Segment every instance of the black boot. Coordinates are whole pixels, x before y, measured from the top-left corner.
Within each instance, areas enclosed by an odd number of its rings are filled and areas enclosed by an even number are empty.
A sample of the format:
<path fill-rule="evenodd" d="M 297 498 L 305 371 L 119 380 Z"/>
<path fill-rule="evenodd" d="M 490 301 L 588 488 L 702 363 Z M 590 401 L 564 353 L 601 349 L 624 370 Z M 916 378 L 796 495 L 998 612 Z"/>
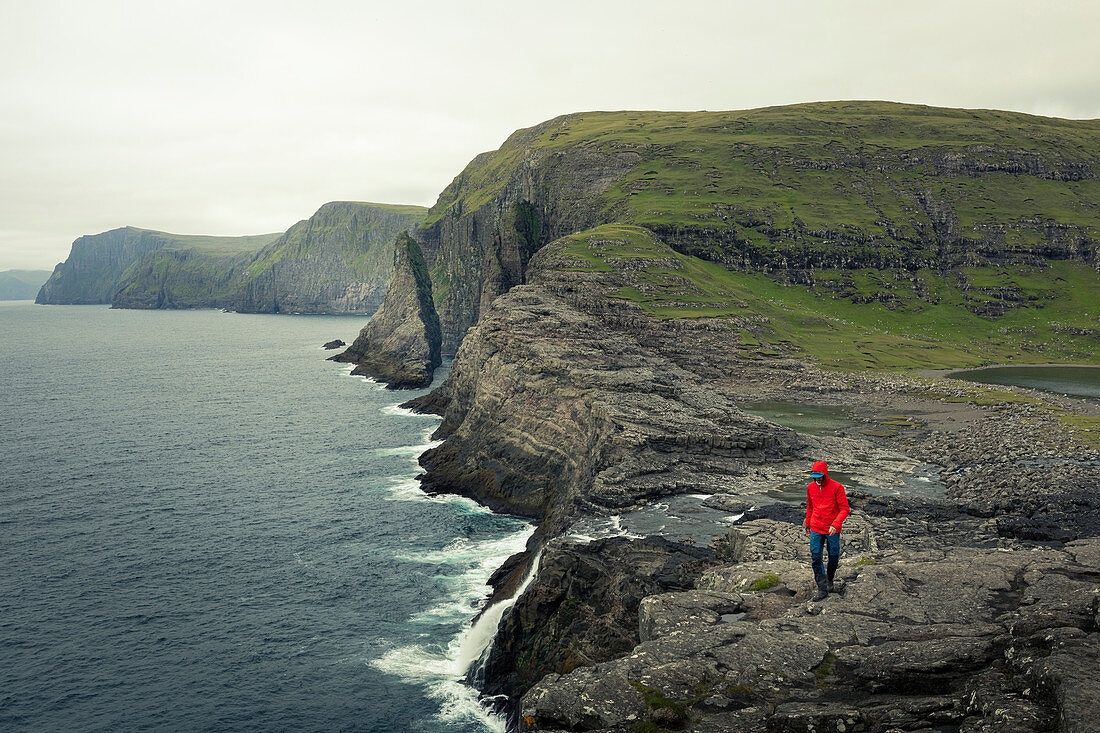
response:
<path fill-rule="evenodd" d="M 826 577 L 823 575 L 819 575 L 815 574 L 815 583 L 817 588 L 817 592 L 813 599 L 815 601 L 821 601 L 828 597 L 828 586 Z"/>
<path fill-rule="evenodd" d="M 832 593 L 835 592 L 834 587 L 834 578 L 836 569 L 834 568 L 828 571 L 826 581 L 826 588 L 828 593 Z"/>

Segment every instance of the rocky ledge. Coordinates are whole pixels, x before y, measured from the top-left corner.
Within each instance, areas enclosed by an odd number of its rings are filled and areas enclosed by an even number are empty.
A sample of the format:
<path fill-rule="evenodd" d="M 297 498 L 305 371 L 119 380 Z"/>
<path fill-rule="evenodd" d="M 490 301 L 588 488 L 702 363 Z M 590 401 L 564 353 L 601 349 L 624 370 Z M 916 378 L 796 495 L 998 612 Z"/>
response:
<path fill-rule="evenodd" d="M 605 547 L 568 535 L 548 544 L 542 556 L 543 568 L 575 555 L 583 584 L 540 573 L 500 630 L 511 649 L 528 597 L 560 600 L 537 617 L 527 613 L 523 626 L 551 630 L 550 652 L 528 688 L 518 676 L 513 724 L 517 730 L 580 731 L 1009 731 L 1092 730 L 1100 708 L 1096 674 L 1100 669 L 1100 496 L 1092 480 L 1100 455 L 1073 427 L 1075 419 L 1097 414 L 1097 405 L 1031 392 L 901 376 L 815 374 L 814 368 L 754 364 L 755 378 L 744 382 L 744 396 L 751 401 L 780 392 L 797 399 L 852 408 L 854 421 L 835 435 L 804 436 L 813 448 L 853 473 L 848 484 L 873 484 L 891 494 L 890 466 L 908 458 L 939 463 L 942 480 L 920 495 L 877 495 L 850 488 L 853 513 L 846 523 L 837 594 L 818 604 L 810 600 L 813 587 L 801 526 L 804 511 L 783 487 L 804 479 L 805 464 L 783 459 L 762 464 L 701 502 L 733 525 L 712 543 L 713 556 L 682 568 L 695 572 L 690 590 L 647 594 L 633 615 L 601 612 L 609 604 L 586 556 L 607 557 Z M 595 662 L 571 668 L 560 663 L 599 626 L 616 629 L 603 657 L 589 642 L 584 655 Z M 670 520 L 685 507 L 669 501 L 664 520 L 681 532 L 685 526 Z M 566 616 L 587 618 L 578 628 L 561 627 Z M 678 543 L 679 550 L 702 550 L 690 541 Z M 615 518 L 629 531 L 630 513 Z M 724 522 L 711 518 L 715 534 Z"/>
<path fill-rule="evenodd" d="M 878 550 L 844 562 L 838 574 L 839 592 L 819 604 L 808 600 L 811 579 L 807 563 L 792 550 L 802 544 L 795 528 L 763 519 L 747 523 L 746 553 L 759 558 L 711 570 L 698 579 L 696 590 L 647 596 L 639 605 L 638 644 L 626 655 L 563 675 L 548 674 L 523 696 L 518 717 L 520 730 L 561 731 L 884 731 L 919 730 L 998 731 L 1093 730 L 1100 710 L 1100 634 L 1096 625 L 1100 590 L 1100 539 L 1078 540 L 1060 549 L 958 547 L 918 533 L 896 535 L 889 520 L 868 516 L 861 524 L 879 543 Z"/>

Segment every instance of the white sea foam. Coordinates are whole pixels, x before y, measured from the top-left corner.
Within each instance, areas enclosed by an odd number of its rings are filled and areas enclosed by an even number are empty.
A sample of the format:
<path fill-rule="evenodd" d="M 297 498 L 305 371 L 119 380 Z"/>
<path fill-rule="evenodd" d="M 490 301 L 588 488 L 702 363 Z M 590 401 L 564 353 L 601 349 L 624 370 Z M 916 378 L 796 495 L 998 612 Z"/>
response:
<path fill-rule="evenodd" d="M 359 375 L 353 375 L 351 372 L 355 369 L 356 365 L 354 364 L 346 364 L 342 366 L 342 370 L 346 376 L 354 377 L 365 383 L 374 385 L 379 389 L 385 389 L 385 385 L 379 382 L 372 377 Z"/>
<path fill-rule="evenodd" d="M 473 625 L 466 624 L 473 611 L 486 597 L 486 583 L 490 575 L 507 557 L 522 550 L 534 529 L 527 525 L 523 530 L 500 540 L 481 542 L 457 539 L 441 550 L 414 553 L 403 558 L 416 561 L 465 566 L 465 570 L 455 577 L 456 593 L 447 603 L 413 617 L 410 623 L 456 628 L 457 632 L 445 648 L 437 644 L 412 645 L 393 649 L 371 664 L 377 668 L 409 682 L 425 685 L 429 695 L 440 702 L 438 717 L 441 722 L 473 722 L 484 726 L 487 730 L 504 733 L 505 721 L 482 705 L 475 690 L 463 682 L 473 665 L 481 659 L 494 637 L 503 614 L 513 605 L 515 598 L 500 602 L 483 613 Z M 538 556 L 517 592 L 517 598 L 534 578 L 538 562 Z"/>
<path fill-rule="evenodd" d="M 467 497 L 451 494 L 430 495 L 423 491 L 418 480 L 405 477 L 391 477 L 391 483 L 384 485 L 384 489 L 389 493 L 391 498 L 397 501 L 408 502 L 419 502 L 428 501 L 436 503 L 452 505 L 467 514 L 492 514 L 493 512 L 488 508 Z"/>
<path fill-rule="evenodd" d="M 744 515 L 744 513 L 739 513 L 741 514 L 732 515 L 725 517 L 723 520 L 732 523 L 734 523 L 740 520 Z"/>
<path fill-rule="evenodd" d="M 401 456 L 410 455 L 418 457 L 427 450 L 437 447 L 444 441 L 433 441 L 424 444 L 403 446 L 381 449 L 377 449 L 372 452 L 376 455 L 389 456 Z"/>
<path fill-rule="evenodd" d="M 383 407 L 380 411 L 385 415 L 394 416 L 410 417 L 430 419 L 436 421 L 440 421 L 439 417 L 435 415 L 416 412 L 408 408 L 402 407 L 398 404 Z"/>
<path fill-rule="evenodd" d="M 598 539 L 606 539 L 616 537 L 623 537 L 631 539 L 642 539 L 644 535 L 635 534 L 628 531 L 622 524 L 622 517 L 617 514 L 607 518 L 606 522 L 600 524 L 584 523 L 581 528 L 566 535 L 565 539 L 578 544 L 588 544 Z"/>
<path fill-rule="evenodd" d="M 395 558 L 402 560 L 432 564 L 468 564 L 472 562 L 482 563 L 490 566 L 489 573 L 506 558 L 522 550 L 525 538 L 517 545 L 519 535 L 494 540 L 480 541 L 457 537 L 442 549 L 399 554 Z"/>

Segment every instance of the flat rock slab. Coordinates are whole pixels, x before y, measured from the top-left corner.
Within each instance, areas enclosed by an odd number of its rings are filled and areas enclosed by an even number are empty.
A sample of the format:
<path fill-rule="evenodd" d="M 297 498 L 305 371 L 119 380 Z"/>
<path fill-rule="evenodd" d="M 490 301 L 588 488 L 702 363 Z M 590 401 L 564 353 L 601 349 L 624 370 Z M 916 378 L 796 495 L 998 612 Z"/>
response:
<path fill-rule="evenodd" d="M 1049 730 L 1056 720 L 1061 730 L 1094 730 L 1100 715 L 1100 635 L 1095 626 L 1100 599 L 1100 568 L 1084 565 L 1100 547 L 1100 538 L 1059 549 L 998 550 L 963 548 L 897 554 L 862 565 L 844 561 L 845 592 L 817 604 L 785 593 L 744 591 L 747 580 L 769 573 L 797 578 L 798 562 L 784 559 L 752 561 L 711 570 L 701 577 L 698 590 L 660 594 L 641 601 L 641 642 L 628 656 L 568 674 L 544 678 L 523 697 L 520 710 L 531 730 L 552 729 L 618 731 L 654 718 L 643 697 L 591 718 L 607 691 L 594 680 L 607 678 L 623 689 L 641 684 L 683 707 L 690 721 L 683 730 L 868 731 L 939 729 L 1031 731 Z M 753 616 L 768 596 L 785 600 L 782 611 L 770 617 Z"/>

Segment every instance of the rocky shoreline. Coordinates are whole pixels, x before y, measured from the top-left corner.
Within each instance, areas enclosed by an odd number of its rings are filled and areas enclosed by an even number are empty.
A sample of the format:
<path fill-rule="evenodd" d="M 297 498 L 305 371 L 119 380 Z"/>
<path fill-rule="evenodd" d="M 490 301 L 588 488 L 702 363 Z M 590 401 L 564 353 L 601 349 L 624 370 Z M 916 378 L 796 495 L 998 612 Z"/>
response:
<path fill-rule="evenodd" d="M 525 554 L 514 558 L 491 579 L 498 597 L 508 597 L 536 558 L 539 575 L 504 618 L 481 683 L 486 695 L 505 700 L 513 730 L 565 731 L 1086 730 L 1100 713 L 1097 684 L 1100 598 L 1100 498 L 1090 480 L 1100 463 L 1096 440 L 1083 420 L 1100 414 L 1095 402 L 920 376 L 827 372 L 783 353 L 764 356 L 742 347 L 726 319 L 652 319 L 630 301 L 609 297 L 630 274 L 574 271 L 545 247 L 532 259 L 526 283 L 495 299 L 463 341 L 444 385 L 408 406 L 442 415 L 442 445 L 423 455 L 425 489 L 466 494 L 497 510 L 533 517 L 541 523 Z M 855 512 L 846 525 L 839 594 L 814 604 L 798 502 L 810 461 L 821 458 L 847 476 Z M 802 433 L 743 411 L 756 402 L 777 400 L 845 409 L 852 424 L 823 434 Z"/>
<path fill-rule="evenodd" d="M 825 401 L 861 407 L 866 422 L 809 450 L 828 452 L 835 464 L 849 468 L 847 457 L 867 453 L 867 444 L 942 465 L 943 496 L 873 496 L 850 489 L 854 513 L 846 524 L 838 594 L 816 604 L 801 528 L 802 512 L 792 503 L 761 504 L 759 488 L 742 481 L 735 492 L 715 494 L 705 502 L 742 514 L 714 544 L 715 560 L 694 579 L 692 590 L 650 594 L 638 604 L 636 643 L 630 651 L 590 666 L 549 672 L 522 695 L 513 725 L 519 730 L 663 731 L 854 731 L 926 730 L 995 731 L 1092 730 L 1098 711 L 1100 576 L 1100 500 L 1090 479 L 1100 465 L 1100 457 L 1048 414 L 1054 398 L 1025 390 L 1001 389 L 908 377 L 853 375 Z M 886 414 L 922 414 L 886 436 L 873 429 Z M 778 386 L 765 369 L 753 385 L 766 396 Z M 763 470 L 770 482 L 781 482 L 784 465 Z M 1074 409 L 1096 415 L 1098 406 L 1082 401 Z M 1025 403 L 998 401 L 1006 394 Z M 797 459 L 790 468 L 805 471 Z"/>

